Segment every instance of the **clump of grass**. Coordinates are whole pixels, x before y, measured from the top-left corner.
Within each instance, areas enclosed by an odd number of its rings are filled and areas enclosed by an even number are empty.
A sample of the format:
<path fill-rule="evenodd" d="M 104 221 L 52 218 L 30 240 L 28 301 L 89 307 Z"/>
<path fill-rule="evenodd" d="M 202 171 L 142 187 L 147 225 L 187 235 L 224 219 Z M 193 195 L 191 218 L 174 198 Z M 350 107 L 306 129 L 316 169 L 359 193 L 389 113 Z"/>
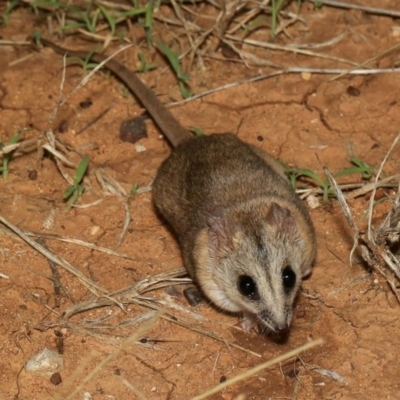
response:
<path fill-rule="evenodd" d="M 291 167 L 281 161 L 287 175 L 293 188 L 296 188 L 298 180 L 303 177 L 310 179 L 313 184 L 321 189 L 323 194 L 322 196 L 324 202 L 328 202 L 330 196 L 334 195 L 335 192 L 331 185 L 330 181 L 328 177 L 321 178 L 317 173 L 310 169 L 302 168 L 297 168 Z M 350 156 L 350 162 L 355 166 L 342 169 L 333 175 L 336 178 L 357 174 L 361 174 L 362 179 L 369 180 L 373 175 L 376 168 L 368 165 L 369 164 L 354 156 Z"/>
<path fill-rule="evenodd" d="M 6 7 L 6 8 L 0 18 L 0 24 L 4 25 L 8 25 L 11 12 L 19 6 L 20 1 L 18 0 L 14 0 L 9 2 L 8 3 Z"/>
<path fill-rule="evenodd" d="M 367 211 L 368 222 L 366 231 L 359 230 L 355 222 L 353 216 L 340 187 L 337 183 L 334 176 L 325 168 L 325 172 L 334 190 L 344 214 L 354 235 L 354 242 L 352 250 L 350 253 L 350 265 L 355 249 L 359 249 L 362 257 L 369 267 L 379 273 L 386 281 L 400 304 L 400 258 L 398 254 L 400 239 L 400 175 L 397 175 L 397 193 L 390 198 L 392 205 L 390 210 L 383 219 L 379 226 L 374 226 L 372 222 L 376 191 L 379 186 L 379 178 L 382 172 L 384 166 L 390 154 L 400 140 L 400 134 L 398 134 L 383 160 L 376 174 L 374 184 L 368 206 Z"/>
<path fill-rule="evenodd" d="M 171 66 L 177 78 L 181 94 L 184 99 L 191 97 L 193 93 L 189 87 L 188 82 L 190 78 L 187 74 L 183 73 L 180 67 L 180 61 L 178 56 L 164 43 L 159 41 L 155 41 L 157 48 L 165 55 Z"/>
<path fill-rule="evenodd" d="M 63 198 L 68 202 L 67 210 L 69 211 L 83 193 L 86 187 L 82 184 L 83 178 L 87 171 L 89 162 L 89 158 L 86 154 L 82 159 L 77 167 L 74 177 L 73 184 L 68 187 L 63 194 Z"/>
<path fill-rule="evenodd" d="M 83 65 L 82 66 L 82 67 L 85 73 L 86 73 L 91 70 L 94 70 L 97 66 L 98 68 L 98 63 L 92 62 L 90 61 L 94 51 L 90 51 L 85 59 L 82 59 L 78 57 L 68 57 L 68 59 L 72 60 L 76 60 Z"/>
<path fill-rule="evenodd" d="M 145 56 L 141 51 L 140 53 L 139 51 L 138 56 L 140 63 L 139 67 L 137 68 L 137 72 L 147 72 L 156 68 L 157 67 L 156 64 L 152 63 L 148 63 Z"/>
<path fill-rule="evenodd" d="M 111 4 L 107 5 L 97 4 L 91 1 L 81 7 L 69 4 L 69 3 L 56 0 L 42 0 L 38 1 L 33 1 L 28 3 L 29 8 L 36 14 L 40 11 L 50 14 L 56 14 L 64 17 L 59 20 L 67 21 L 60 24 L 55 30 L 56 32 L 69 33 L 79 30 L 83 30 L 89 33 L 93 34 L 108 27 L 109 34 L 113 36 L 117 34 L 117 27 L 120 22 L 130 18 L 144 16 L 148 12 L 149 6 L 141 7 L 133 4 L 131 7 L 119 9 Z M 18 1 L 13 1 L 6 10 L 3 17 L 7 22 L 11 12 L 16 8 L 24 6 L 24 2 Z"/>
<path fill-rule="evenodd" d="M 189 75 L 182 71 L 181 63 L 185 58 L 189 68 L 196 58 L 203 66 L 202 55 L 211 55 L 216 52 L 222 43 L 236 49 L 243 61 L 247 58 L 228 36 L 232 32 L 237 33 L 237 37 L 243 38 L 261 29 L 270 28 L 270 37 L 274 38 L 289 25 L 298 21 L 293 13 L 286 12 L 294 1 L 274 0 L 262 4 L 243 2 L 228 4 L 222 8 L 215 5 L 214 9 L 210 8 L 210 17 L 215 17 L 215 23 L 212 27 L 184 18 L 191 12 L 196 13 L 199 6 L 206 1 L 184 3 L 180 2 L 164 2 L 159 0 L 141 1 L 133 1 L 127 4 L 118 4 L 110 2 L 69 2 L 58 0 L 47 0 L 19 1 L 15 0 L 10 2 L 1 16 L 3 23 L 7 23 L 15 10 L 22 7 L 29 8 L 35 14 L 43 14 L 53 18 L 53 31 L 65 37 L 69 34 L 79 34 L 101 43 L 106 48 L 111 41 L 131 42 L 125 33 L 132 23 L 143 29 L 148 49 L 155 45 L 166 58 L 177 79 L 181 95 L 185 100 L 192 95 L 189 83 Z M 172 27 L 176 33 L 169 43 L 154 39 L 161 37 L 166 25 Z M 138 70 L 142 72 L 155 68 L 154 64 L 147 63 L 144 55 L 139 53 L 140 66 Z M 162 4 L 171 7 L 174 17 L 170 18 L 161 8 Z M 278 27 L 280 15 L 286 20 Z M 87 61 L 83 68 L 94 68 Z M 183 39 L 176 40 L 176 36 Z"/>

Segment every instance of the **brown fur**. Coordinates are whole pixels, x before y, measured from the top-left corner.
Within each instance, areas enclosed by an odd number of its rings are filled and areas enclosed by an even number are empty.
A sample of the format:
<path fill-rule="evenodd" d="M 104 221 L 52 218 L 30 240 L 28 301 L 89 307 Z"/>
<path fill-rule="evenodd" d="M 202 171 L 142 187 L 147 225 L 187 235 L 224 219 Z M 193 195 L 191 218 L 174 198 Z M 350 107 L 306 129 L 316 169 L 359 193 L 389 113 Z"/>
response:
<path fill-rule="evenodd" d="M 175 148 L 159 169 L 153 185 L 153 198 L 156 207 L 169 223 L 178 236 L 186 269 L 207 296 L 219 307 L 227 311 L 240 312 L 260 322 L 270 330 L 284 331 L 290 323 L 293 302 L 301 282 L 301 278 L 310 272 L 315 254 L 315 238 L 313 226 L 306 209 L 287 181 L 281 165 L 271 156 L 262 150 L 243 142 L 233 135 L 225 134 L 194 137 L 181 125 L 158 99 L 150 89 L 145 86 L 135 74 L 113 59 L 105 65 L 124 82 L 138 98 Z M 256 282 L 257 292 L 253 297 L 245 296 L 239 290 L 240 278 L 249 276 Z M 48 41 L 42 41 L 59 53 L 85 58 L 87 53 L 65 50 Z M 287 266 L 295 273 L 295 281 L 289 291 L 282 283 Z M 98 63 L 106 58 L 94 53 L 90 58 Z"/>

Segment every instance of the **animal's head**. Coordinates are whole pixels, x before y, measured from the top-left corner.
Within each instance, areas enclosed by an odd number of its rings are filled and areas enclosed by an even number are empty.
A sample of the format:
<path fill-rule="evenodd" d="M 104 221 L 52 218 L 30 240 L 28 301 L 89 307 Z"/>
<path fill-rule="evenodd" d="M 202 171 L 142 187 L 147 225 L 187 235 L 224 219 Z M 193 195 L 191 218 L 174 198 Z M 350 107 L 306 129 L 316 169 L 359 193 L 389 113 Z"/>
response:
<path fill-rule="evenodd" d="M 294 218 L 288 209 L 274 202 L 268 206 L 235 215 L 219 208 L 210 216 L 207 227 L 198 238 L 202 245 L 197 247 L 198 251 L 197 279 L 202 289 L 212 302 L 223 310 L 234 312 L 242 312 L 246 315 L 252 315 L 263 327 L 276 332 L 287 331 L 291 320 L 293 303 L 301 283 L 302 278 L 310 272 L 311 266 L 305 243 Z"/>

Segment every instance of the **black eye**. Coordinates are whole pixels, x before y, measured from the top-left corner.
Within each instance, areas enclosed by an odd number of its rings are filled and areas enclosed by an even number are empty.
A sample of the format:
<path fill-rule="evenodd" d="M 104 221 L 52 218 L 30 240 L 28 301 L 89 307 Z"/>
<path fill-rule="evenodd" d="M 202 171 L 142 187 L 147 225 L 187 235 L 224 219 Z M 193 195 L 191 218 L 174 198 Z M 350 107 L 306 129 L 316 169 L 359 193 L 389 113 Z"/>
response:
<path fill-rule="evenodd" d="M 289 291 L 295 286 L 296 280 L 296 275 L 295 273 L 290 266 L 286 266 L 282 272 L 282 280 L 285 291 Z"/>
<path fill-rule="evenodd" d="M 255 282 L 250 276 L 245 275 L 241 275 L 238 279 L 238 289 L 240 293 L 244 296 L 248 297 L 251 300 L 259 300 L 259 295 L 256 283 Z"/>

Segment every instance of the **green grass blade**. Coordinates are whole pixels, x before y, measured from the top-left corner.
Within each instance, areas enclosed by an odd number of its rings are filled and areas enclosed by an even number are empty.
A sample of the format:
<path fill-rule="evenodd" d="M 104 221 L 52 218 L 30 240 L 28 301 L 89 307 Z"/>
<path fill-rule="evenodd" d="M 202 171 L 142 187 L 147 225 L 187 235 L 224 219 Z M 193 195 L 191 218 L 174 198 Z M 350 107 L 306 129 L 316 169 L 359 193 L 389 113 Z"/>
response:
<path fill-rule="evenodd" d="M 137 183 L 135 183 L 130 191 L 130 198 L 133 198 L 137 193 L 139 186 Z"/>
<path fill-rule="evenodd" d="M 167 58 L 172 67 L 172 68 L 175 73 L 177 77 L 180 90 L 182 97 L 185 98 L 191 97 L 193 93 L 187 83 L 191 78 L 187 75 L 182 73 L 180 67 L 180 63 L 179 58 L 165 43 L 158 41 L 154 41 L 157 47 Z"/>
<path fill-rule="evenodd" d="M 124 17 L 128 18 L 136 16 L 143 14 L 146 14 L 147 8 L 139 8 L 135 7 L 135 8 L 130 9 L 121 13 L 121 16 Z"/>
<path fill-rule="evenodd" d="M 153 20 L 153 12 L 154 2 L 153 0 L 149 0 L 146 7 L 145 18 L 145 27 L 144 27 L 146 35 L 148 45 L 152 47 L 153 38 L 152 40 Z"/>
<path fill-rule="evenodd" d="M 3 160 L 1 169 L 2 173 L 3 179 L 7 179 L 8 177 L 8 169 L 9 163 L 11 160 L 13 152 L 10 152 L 6 154 L 3 154 Z M 22 132 L 20 129 L 19 131 L 14 134 L 10 139 L 8 143 L 9 144 L 13 144 L 17 143 L 19 139 Z M 1 144 L 0 148 L 3 148 L 4 146 L 5 145 Z"/>
<path fill-rule="evenodd" d="M 98 20 L 101 12 L 98 8 L 96 11 L 94 11 L 90 24 L 90 28 L 93 29 L 89 32 L 94 33 L 95 33 L 97 25 Z"/>
<path fill-rule="evenodd" d="M 277 0 L 272 0 L 271 5 L 272 12 L 271 23 L 271 38 L 274 38 L 276 34 L 277 23 L 278 15 L 281 10 L 285 0 L 278 0 L 278 2 L 275 1 Z"/>
<path fill-rule="evenodd" d="M 116 29 L 116 19 L 108 12 L 106 8 L 100 5 L 99 4 L 99 8 L 101 12 L 107 21 L 109 25 L 111 34 L 114 36 Z"/>
<path fill-rule="evenodd" d="M 361 168 L 363 168 L 363 170 L 362 174 L 364 179 L 370 179 L 373 175 L 375 168 L 375 167 L 369 165 L 365 162 L 353 156 L 351 156 L 350 159 L 352 163 Z"/>
<path fill-rule="evenodd" d="M 36 0 L 31 4 L 37 7 L 56 7 L 60 8 L 61 6 L 63 9 L 64 5 L 58 0 Z"/>
<path fill-rule="evenodd" d="M 62 27 L 62 31 L 74 30 L 86 27 L 86 25 L 85 23 L 81 23 L 77 22 L 75 23 L 66 24 Z"/>
<path fill-rule="evenodd" d="M 21 131 L 19 131 L 16 133 L 10 138 L 9 143 L 9 144 L 13 144 L 17 143 L 20 137 L 21 133 Z"/>
<path fill-rule="evenodd" d="M 166 56 L 176 75 L 179 80 L 181 76 L 182 75 L 183 75 L 181 72 L 179 59 L 177 55 L 164 43 L 160 41 L 154 41 L 154 42 L 159 50 Z"/>
<path fill-rule="evenodd" d="M 79 194 L 78 190 L 74 190 L 72 194 L 69 198 L 68 201 L 68 206 L 69 204 L 68 211 L 71 207 L 70 206 L 76 203 L 77 200 L 79 196 Z"/>
<path fill-rule="evenodd" d="M 68 188 L 64 190 L 63 194 L 63 198 L 65 199 L 69 199 L 72 195 L 73 193 L 76 189 L 76 187 L 71 185 L 71 186 L 68 187 Z"/>
<path fill-rule="evenodd" d="M 204 133 L 202 129 L 198 127 L 193 127 L 193 130 L 196 136 L 204 136 Z"/>
<path fill-rule="evenodd" d="M 186 83 L 186 82 L 179 80 L 178 83 L 181 94 L 184 99 L 186 99 L 192 96 L 193 95 L 193 91 L 190 88 Z"/>
<path fill-rule="evenodd" d="M 140 62 L 140 66 L 137 69 L 138 72 L 146 72 L 156 68 L 156 64 L 153 63 L 149 64 L 146 59 L 143 53 L 139 51 L 138 56 Z"/>
<path fill-rule="evenodd" d="M 364 173 L 366 176 L 370 175 L 370 178 L 372 175 L 369 168 L 368 169 L 361 167 L 348 167 L 350 168 L 345 168 L 334 174 L 335 179 L 336 178 L 349 175 L 357 174 L 359 173 L 363 175 L 364 178 Z"/>
<path fill-rule="evenodd" d="M 74 178 L 74 185 L 75 187 L 79 185 L 79 184 L 82 180 L 87 170 L 87 169 L 89 162 L 89 156 L 87 155 L 85 155 L 80 162 L 77 168 Z"/>
<path fill-rule="evenodd" d="M 268 20 L 266 16 L 264 15 L 259 15 L 248 23 L 244 25 L 244 30 L 245 34 L 248 34 L 256 30 L 261 27 L 265 26 L 268 22 Z"/>
<path fill-rule="evenodd" d="M 309 169 L 298 169 L 294 170 L 294 172 L 297 176 L 298 177 L 303 176 L 308 177 L 314 181 L 320 186 L 323 187 L 325 184 L 326 186 L 326 181 L 322 180 L 315 172 Z"/>
<path fill-rule="evenodd" d="M 20 5 L 20 1 L 18 0 L 14 0 L 10 2 L 9 2 L 0 20 L 2 25 L 8 25 L 10 15 L 12 11 Z"/>

